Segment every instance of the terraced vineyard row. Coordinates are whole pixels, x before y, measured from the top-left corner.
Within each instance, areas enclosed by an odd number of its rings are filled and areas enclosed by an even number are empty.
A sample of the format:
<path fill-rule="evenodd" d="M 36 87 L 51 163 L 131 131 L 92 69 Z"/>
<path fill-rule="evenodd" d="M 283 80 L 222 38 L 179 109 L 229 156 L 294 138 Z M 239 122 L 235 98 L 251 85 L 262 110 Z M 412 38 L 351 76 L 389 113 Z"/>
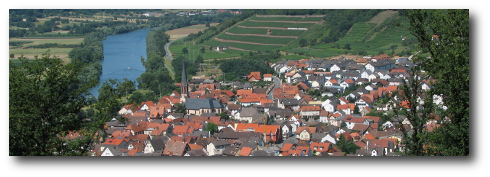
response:
<path fill-rule="evenodd" d="M 224 34 L 217 36 L 218 39 L 232 40 L 241 41 L 258 43 L 269 44 L 286 44 L 294 40 L 296 38 L 282 38 L 254 36 L 249 36 L 233 35 Z"/>
<path fill-rule="evenodd" d="M 251 27 L 276 27 L 289 28 L 287 27 L 296 28 L 308 28 L 314 25 L 314 23 L 298 23 L 294 24 L 290 23 L 272 22 L 258 22 L 250 21 L 246 21 L 239 24 L 242 26 Z"/>

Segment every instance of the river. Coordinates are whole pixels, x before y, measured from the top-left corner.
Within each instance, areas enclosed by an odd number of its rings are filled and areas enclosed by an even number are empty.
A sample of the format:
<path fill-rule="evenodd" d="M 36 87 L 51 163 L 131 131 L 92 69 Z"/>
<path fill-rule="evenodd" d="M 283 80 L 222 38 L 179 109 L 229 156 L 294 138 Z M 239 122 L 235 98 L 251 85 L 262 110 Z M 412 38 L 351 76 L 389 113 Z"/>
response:
<path fill-rule="evenodd" d="M 99 85 L 93 88 L 89 89 L 89 92 L 97 98 L 99 94 L 98 91 L 102 84 L 109 79 L 116 79 L 121 82 L 125 78 L 134 81 L 145 71 L 145 68 L 141 62 L 141 57 L 146 58 L 146 39 L 147 33 L 152 29 L 143 29 L 137 31 L 121 34 L 107 36 L 105 40 L 102 41 L 103 47 L 104 60 L 101 61 L 102 68 L 102 72 Z"/>

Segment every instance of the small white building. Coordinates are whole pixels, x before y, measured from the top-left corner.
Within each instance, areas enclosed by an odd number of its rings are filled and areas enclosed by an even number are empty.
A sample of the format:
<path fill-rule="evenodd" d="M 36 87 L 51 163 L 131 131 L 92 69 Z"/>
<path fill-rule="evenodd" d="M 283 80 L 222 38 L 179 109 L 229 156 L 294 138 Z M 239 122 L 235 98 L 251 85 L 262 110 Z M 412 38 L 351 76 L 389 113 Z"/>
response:
<path fill-rule="evenodd" d="M 218 46 L 216 49 L 218 52 L 222 50 L 225 50 L 229 47 L 225 46 Z"/>

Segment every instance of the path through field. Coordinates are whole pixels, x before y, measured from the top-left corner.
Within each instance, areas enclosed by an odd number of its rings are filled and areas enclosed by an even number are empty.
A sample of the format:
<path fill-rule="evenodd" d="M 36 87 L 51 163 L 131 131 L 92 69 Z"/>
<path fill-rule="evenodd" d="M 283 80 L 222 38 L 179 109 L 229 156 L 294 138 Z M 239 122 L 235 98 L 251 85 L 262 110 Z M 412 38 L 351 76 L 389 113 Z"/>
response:
<path fill-rule="evenodd" d="M 246 36 L 256 36 L 265 37 L 286 38 L 298 38 L 298 36 L 280 36 L 270 35 L 254 34 L 239 34 L 227 32 L 224 33 L 230 35 Z"/>

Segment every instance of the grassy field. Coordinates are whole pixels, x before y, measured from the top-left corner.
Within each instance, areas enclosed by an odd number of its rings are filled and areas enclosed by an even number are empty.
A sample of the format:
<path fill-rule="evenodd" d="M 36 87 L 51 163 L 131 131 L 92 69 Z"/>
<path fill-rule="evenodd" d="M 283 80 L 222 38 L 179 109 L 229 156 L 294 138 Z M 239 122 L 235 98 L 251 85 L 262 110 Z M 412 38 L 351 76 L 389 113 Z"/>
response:
<path fill-rule="evenodd" d="M 308 18 L 304 18 L 300 21 L 319 21 L 323 19 L 323 17 L 306 17 Z"/>
<path fill-rule="evenodd" d="M 237 26 L 233 27 L 226 31 L 228 32 L 238 34 L 260 34 L 264 35 L 267 34 L 267 29 L 248 28 L 241 28 Z M 275 29 L 271 30 L 271 36 L 297 36 L 301 35 L 304 31 L 300 30 L 286 30 Z"/>
<path fill-rule="evenodd" d="M 26 41 L 32 41 L 32 43 L 25 44 L 22 46 L 30 46 L 42 44 L 49 43 L 68 44 L 81 44 L 79 43 L 83 42 L 83 38 L 73 38 L 65 39 L 67 38 L 59 39 L 28 39 L 16 38 L 13 38 L 9 39 L 9 42 Z"/>
<path fill-rule="evenodd" d="M 243 51 L 229 49 L 222 51 L 218 52 L 214 51 L 209 51 L 209 46 L 204 46 L 205 50 L 205 53 L 198 53 L 198 49 L 199 47 L 195 45 L 191 45 L 189 51 L 191 60 L 194 60 L 199 56 L 203 57 L 203 59 L 217 59 L 221 58 L 238 57 Z M 170 47 L 169 45 L 169 50 L 174 54 L 176 54 L 172 57 L 176 58 L 179 56 L 184 55 L 181 50 L 185 47 L 181 45 L 171 45 Z M 189 54 L 185 54 L 185 58 L 189 58 Z M 189 46 L 185 46 L 186 48 Z"/>
<path fill-rule="evenodd" d="M 370 23 L 372 24 L 367 24 L 363 22 L 361 22 L 353 25 L 350 32 L 346 34 L 346 36 L 339 40 L 338 43 L 341 44 L 351 44 L 349 43 L 360 42 L 358 43 L 365 41 L 368 36 L 368 32 L 373 29 L 376 25 L 377 24 Z"/>
<path fill-rule="evenodd" d="M 258 51 L 271 51 L 280 47 L 281 46 L 267 45 L 257 45 L 251 44 L 237 43 L 225 42 L 221 42 L 213 40 L 211 40 L 204 43 L 205 45 L 214 46 L 229 46 L 243 49 L 247 50 Z"/>
<path fill-rule="evenodd" d="M 9 49 L 9 54 L 12 53 L 14 54 L 15 58 L 19 57 L 23 54 L 26 57 L 30 59 L 34 59 L 34 56 L 37 55 L 40 57 L 44 53 L 49 49 L 52 56 L 58 56 L 61 60 L 62 58 L 63 62 L 68 63 L 70 62 L 70 59 L 68 57 L 68 52 L 72 50 L 72 48 L 49 48 L 45 49 Z"/>

